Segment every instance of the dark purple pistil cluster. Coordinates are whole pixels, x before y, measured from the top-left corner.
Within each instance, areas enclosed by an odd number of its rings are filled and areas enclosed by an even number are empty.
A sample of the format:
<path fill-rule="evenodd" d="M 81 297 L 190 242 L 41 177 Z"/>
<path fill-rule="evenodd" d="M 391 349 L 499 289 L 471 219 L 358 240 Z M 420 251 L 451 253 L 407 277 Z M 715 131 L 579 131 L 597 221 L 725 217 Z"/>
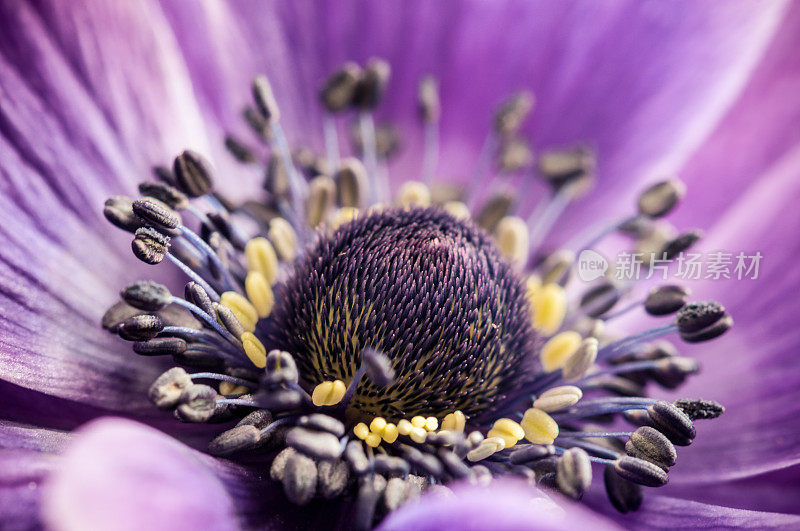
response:
<path fill-rule="evenodd" d="M 422 209 L 395 209 L 373 212 L 340 227 L 331 237 L 321 237 L 279 290 L 271 327 L 271 339 L 276 347 L 293 353 L 305 385 L 310 389 L 324 380 L 351 381 L 361 362 L 360 352 L 370 346 L 389 355 L 396 372 L 394 384 L 381 390 L 370 381 L 362 380 L 349 406 L 359 413 L 404 419 L 415 415 L 442 415 L 459 409 L 472 419 L 487 411 L 511 390 L 525 383 L 525 359 L 531 360 L 535 334 L 532 328 L 523 288 L 516 274 L 503 260 L 488 235 L 468 221 L 460 221 L 436 208 Z"/>

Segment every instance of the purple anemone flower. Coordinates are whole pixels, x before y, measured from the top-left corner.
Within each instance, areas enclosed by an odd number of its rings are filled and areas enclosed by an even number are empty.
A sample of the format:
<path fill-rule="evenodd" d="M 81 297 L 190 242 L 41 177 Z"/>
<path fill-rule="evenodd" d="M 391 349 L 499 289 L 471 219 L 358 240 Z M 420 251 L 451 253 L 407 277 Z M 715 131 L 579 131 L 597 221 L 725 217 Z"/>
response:
<path fill-rule="evenodd" d="M 795 329 L 800 186 L 800 8 L 797 2 L 516 1 L 260 2 L 99 1 L 0 2 L 0 390 L 0 527 L 4 529 L 285 529 L 310 527 L 405 529 L 799 528 L 800 462 L 800 336 Z"/>

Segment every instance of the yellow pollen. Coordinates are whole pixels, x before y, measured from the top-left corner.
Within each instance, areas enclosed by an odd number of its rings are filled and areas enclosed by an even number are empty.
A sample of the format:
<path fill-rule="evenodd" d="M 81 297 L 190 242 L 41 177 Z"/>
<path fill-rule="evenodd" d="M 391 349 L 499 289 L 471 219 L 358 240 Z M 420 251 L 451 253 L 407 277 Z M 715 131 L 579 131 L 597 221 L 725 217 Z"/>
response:
<path fill-rule="evenodd" d="M 554 336 L 544 344 L 541 350 L 540 357 L 544 370 L 550 372 L 562 367 L 577 350 L 581 344 L 582 338 L 576 331 L 565 331 Z"/>
<path fill-rule="evenodd" d="M 398 427 L 392 423 L 388 423 L 383 430 L 381 435 L 383 439 L 386 443 L 391 444 L 397 440 L 399 433 Z"/>
<path fill-rule="evenodd" d="M 312 392 L 312 401 L 315 406 L 330 406 L 338 404 L 345 395 L 347 388 L 342 380 L 335 380 L 333 381 L 325 381 L 317 385 Z"/>
<path fill-rule="evenodd" d="M 576 386 L 566 385 L 549 389 L 540 395 L 533 403 L 534 407 L 543 411 L 548 412 L 561 410 L 576 404 L 582 397 L 582 390 Z"/>
<path fill-rule="evenodd" d="M 297 241 L 296 234 L 290 223 L 286 220 L 280 217 L 276 217 L 270 221 L 268 235 L 273 244 L 276 251 L 280 258 L 286 261 L 294 261 L 296 254 L 296 243 Z"/>
<path fill-rule="evenodd" d="M 387 424 L 386 420 L 381 417 L 375 417 L 369 425 L 370 431 L 381 434 L 385 428 Z"/>
<path fill-rule="evenodd" d="M 274 294 L 269 284 L 263 274 L 257 271 L 251 271 L 247 276 L 245 280 L 245 288 L 248 298 L 252 305 L 256 310 L 259 318 L 267 318 L 271 312 L 274 305 Z"/>
<path fill-rule="evenodd" d="M 258 319 L 258 313 L 255 307 L 243 296 L 238 293 L 231 291 L 226 291 L 220 297 L 220 304 L 228 308 L 236 317 L 247 332 L 254 332 Z"/>
<path fill-rule="evenodd" d="M 425 417 L 419 416 L 415 416 L 411 419 L 411 423 L 413 427 L 420 428 L 424 428 L 426 424 L 426 420 Z"/>
<path fill-rule="evenodd" d="M 429 417 L 425 419 L 425 423 L 424 427 L 427 431 L 432 432 L 437 430 L 438 426 L 438 420 L 434 417 Z"/>
<path fill-rule="evenodd" d="M 527 296 L 532 312 L 532 323 L 535 329 L 548 336 L 554 334 L 561 326 L 565 318 L 567 307 L 566 295 L 563 289 L 560 285 L 553 283 L 546 284 L 540 287 L 536 287 L 536 281 L 529 279 Z"/>
<path fill-rule="evenodd" d="M 466 204 L 460 201 L 448 201 L 443 205 L 443 209 L 455 218 L 461 220 L 465 220 L 470 219 L 470 213 L 469 209 Z"/>
<path fill-rule="evenodd" d="M 370 432 L 368 426 L 363 422 L 357 424 L 353 429 L 354 435 L 358 438 L 362 440 L 366 439 Z"/>
<path fill-rule="evenodd" d="M 497 244 L 502 254 L 512 263 L 516 265 L 520 265 L 528 258 L 529 242 L 529 236 L 526 222 L 519 217 L 515 216 L 508 216 L 501 219 L 495 231 Z"/>
<path fill-rule="evenodd" d="M 500 437 L 489 437 L 480 443 L 480 445 L 472 450 L 467 455 L 467 459 L 472 462 L 480 461 L 504 449 L 505 447 L 505 440 Z"/>
<path fill-rule="evenodd" d="M 222 395 L 226 395 L 243 394 L 249 392 L 249 390 L 246 386 L 237 385 L 233 383 L 225 381 L 221 381 L 219 385 L 219 393 Z"/>
<path fill-rule="evenodd" d="M 494 423 L 487 435 L 489 438 L 498 437 L 504 441 L 506 449 L 507 448 L 513 447 L 517 442 L 525 437 L 525 432 L 521 426 L 516 422 L 507 418 L 501 418 Z"/>
<path fill-rule="evenodd" d="M 375 448 L 379 446 L 382 440 L 380 435 L 373 432 L 370 432 L 364 439 L 365 443 L 369 446 Z"/>
<path fill-rule="evenodd" d="M 444 430 L 458 432 L 464 432 L 465 429 L 466 419 L 465 415 L 460 410 L 449 414 L 445 416 L 442 422 L 442 429 Z"/>
<path fill-rule="evenodd" d="M 243 347 L 247 356 L 254 365 L 258 368 L 264 368 L 266 364 L 266 350 L 264 346 L 256 336 L 250 332 L 244 332 L 241 337 Z"/>
<path fill-rule="evenodd" d="M 414 427 L 411 422 L 405 419 L 401 419 L 397 424 L 398 433 L 405 436 L 409 435 L 412 428 Z"/>
<path fill-rule="evenodd" d="M 407 181 L 399 189 L 397 197 L 397 203 L 405 207 L 417 206 L 422 207 L 430 206 L 431 202 L 431 198 L 429 189 L 425 184 L 415 181 Z"/>
<path fill-rule="evenodd" d="M 421 444 L 425 442 L 427 435 L 427 433 L 424 428 L 420 427 L 412 427 L 409 434 L 410 438 L 416 443 Z"/>
<path fill-rule="evenodd" d="M 331 228 L 334 230 L 347 223 L 357 218 L 359 212 L 358 208 L 352 207 L 342 207 L 335 212 L 332 218 L 331 223 Z"/>
<path fill-rule="evenodd" d="M 558 436 L 559 430 L 558 424 L 547 413 L 536 408 L 531 408 L 526 411 L 520 424 L 525 434 L 525 438 L 530 442 L 536 444 L 552 444 L 555 438 Z"/>
<path fill-rule="evenodd" d="M 245 247 L 245 254 L 248 271 L 261 273 L 271 286 L 276 283 L 278 275 L 278 258 L 273 246 L 268 240 L 262 237 L 257 237 L 248 241 Z"/>

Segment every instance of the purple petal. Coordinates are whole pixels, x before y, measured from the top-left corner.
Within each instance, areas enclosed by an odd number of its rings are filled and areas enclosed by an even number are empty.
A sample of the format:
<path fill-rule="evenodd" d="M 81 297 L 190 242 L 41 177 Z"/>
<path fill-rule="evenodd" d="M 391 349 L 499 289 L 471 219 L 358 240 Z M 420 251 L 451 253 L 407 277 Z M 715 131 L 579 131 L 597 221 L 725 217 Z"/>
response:
<path fill-rule="evenodd" d="M 52 529 L 61 530 L 105 529 L 236 529 L 233 502 L 211 469 L 189 449 L 157 431 L 126 420 L 105 419 L 93 422 L 80 431 L 61 459 L 58 470 L 49 478 L 43 502 L 43 518 Z"/>
<path fill-rule="evenodd" d="M 411 502 L 389 514 L 377 528 L 382 531 L 412 529 L 424 531 L 502 529 L 537 530 L 568 530 L 584 527 L 592 529 L 617 529 L 614 524 L 576 504 L 568 503 L 558 505 L 532 486 L 512 480 L 495 482 L 489 487 L 479 487 L 462 485 L 455 488 L 455 496 L 444 498 L 439 495 L 425 495 L 417 502 Z"/>

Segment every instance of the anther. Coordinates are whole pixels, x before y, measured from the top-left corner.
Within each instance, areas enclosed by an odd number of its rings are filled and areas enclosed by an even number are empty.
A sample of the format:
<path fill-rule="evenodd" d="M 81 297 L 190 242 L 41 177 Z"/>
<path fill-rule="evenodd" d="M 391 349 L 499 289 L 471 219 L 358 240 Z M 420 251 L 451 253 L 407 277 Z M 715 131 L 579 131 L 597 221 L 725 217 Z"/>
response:
<path fill-rule="evenodd" d="M 157 337 L 144 342 L 140 341 L 133 344 L 133 349 L 137 354 L 149 356 L 160 355 L 179 355 L 185 352 L 187 347 L 186 341 L 180 338 L 174 337 Z"/>
<path fill-rule="evenodd" d="M 300 506 L 304 505 L 311 501 L 316 491 L 318 475 L 317 466 L 313 460 L 299 453 L 295 453 L 288 456 L 282 475 L 282 483 L 284 492 L 289 500 L 293 503 Z"/>
<path fill-rule="evenodd" d="M 349 469 L 346 462 L 338 459 L 333 461 L 322 461 L 317 464 L 318 472 L 318 478 L 317 491 L 318 495 L 326 499 L 334 499 L 341 495 L 347 487 L 350 477 Z"/>
<path fill-rule="evenodd" d="M 232 156 L 242 163 L 251 163 L 256 161 L 256 157 L 252 150 L 239 138 L 231 134 L 226 134 L 224 141 L 225 146 Z"/>
<path fill-rule="evenodd" d="M 509 192 L 501 192 L 494 195 L 492 195 L 476 216 L 476 223 L 481 227 L 488 231 L 494 231 L 501 219 L 507 215 L 511 210 L 514 204 L 514 196 Z"/>
<path fill-rule="evenodd" d="M 538 162 L 539 172 L 554 189 L 559 190 L 567 186 L 573 187 L 580 184 L 590 178 L 595 166 L 595 154 L 585 146 L 579 146 L 563 150 L 553 150 L 542 153 Z"/>
<path fill-rule="evenodd" d="M 312 395 L 312 400 L 315 406 L 330 406 L 338 404 L 344 396 L 347 390 L 347 388 L 342 380 L 336 380 L 334 381 L 326 381 L 319 384 L 314 388 Z"/>
<path fill-rule="evenodd" d="M 442 206 L 443 209 L 456 219 L 461 220 L 466 220 L 470 219 L 471 214 L 468 206 L 464 202 L 460 201 L 446 201 Z"/>
<path fill-rule="evenodd" d="M 248 299 L 236 292 L 230 291 L 222 293 L 220 304 L 230 309 L 237 318 L 247 332 L 254 332 L 259 318 L 258 312 Z"/>
<path fill-rule="evenodd" d="M 379 387 L 384 387 L 394 382 L 395 372 L 391 364 L 391 360 L 383 353 L 377 350 L 370 348 L 365 348 L 362 352 L 362 360 L 366 367 L 366 375 Z"/>
<path fill-rule="evenodd" d="M 673 404 L 687 415 L 691 420 L 704 419 L 713 419 L 718 417 L 725 412 L 725 407 L 715 401 L 698 399 L 695 400 L 682 398 L 675 401 Z"/>
<path fill-rule="evenodd" d="M 353 104 L 358 107 L 368 110 L 376 108 L 381 101 L 389 80 L 391 69 L 389 63 L 381 59 L 375 58 L 371 58 L 367 63 L 362 72 L 354 91 L 353 98 Z"/>
<path fill-rule="evenodd" d="M 290 262 L 294 260 L 296 253 L 296 248 L 297 238 L 294 230 L 289 222 L 282 218 L 278 217 L 271 220 L 269 226 L 268 236 L 279 256 L 284 260 Z"/>
<path fill-rule="evenodd" d="M 687 342 L 701 342 L 713 339 L 725 333 L 733 324 L 732 318 L 726 314 L 725 308 L 716 302 L 709 301 L 686 304 L 676 315 L 676 323 L 682 339 Z"/>
<path fill-rule="evenodd" d="M 446 471 L 456 480 L 462 479 L 472 476 L 471 471 L 469 466 L 459 457 L 449 449 L 441 448 L 436 452 L 439 459 L 443 464 Z"/>
<path fill-rule="evenodd" d="M 517 422 L 507 418 L 502 418 L 494 422 L 486 437 L 499 437 L 504 440 L 506 449 L 512 447 L 519 441 L 525 437 L 525 432 Z"/>
<path fill-rule="evenodd" d="M 429 207 L 431 202 L 430 192 L 427 186 L 423 183 L 415 181 L 406 181 L 401 186 L 397 194 L 396 200 L 398 204 L 404 207 Z"/>
<path fill-rule="evenodd" d="M 550 372 L 562 367 L 573 354 L 576 353 L 582 342 L 582 338 L 577 332 L 571 331 L 565 331 L 554 336 L 543 345 L 540 354 L 540 360 L 545 371 Z"/>
<path fill-rule="evenodd" d="M 402 450 L 404 458 L 414 467 L 425 474 L 433 476 L 437 478 L 441 477 L 444 471 L 442 463 L 434 456 L 430 454 L 422 452 L 411 446 L 404 446 Z"/>
<path fill-rule="evenodd" d="M 186 284 L 184 291 L 184 298 L 189 302 L 200 308 L 202 310 L 208 315 L 213 316 L 215 312 L 212 301 L 205 289 L 196 282 L 191 281 Z"/>
<path fill-rule="evenodd" d="M 487 458 L 496 453 L 506 448 L 505 440 L 501 437 L 489 437 L 481 442 L 466 454 L 466 458 L 471 462 L 477 462 Z"/>
<path fill-rule="evenodd" d="M 160 310 L 166 306 L 171 302 L 172 296 L 167 287 L 153 281 L 137 281 L 126 286 L 120 293 L 121 298 L 130 305 L 138 309 L 149 312 L 154 312 Z"/>
<path fill-rule="evenodd" d="M 603 282 L 588 289 L 582 296 L 580 300 L 580 307 L 586 315 L 596 318 L 601 316 L 607 312 L 616 305 L 620 298 L 621 294 L 617 287 L 609 282 Z"/>
<path fill-rule="evenodd" d="M 138 185 L 139 192 L 144 196 L 155 198 L 173 209 L 180 210 L 187 208 L 189 205 L 187 196 L 173 186 L 164 182 L 148 182 L 143 182 Z"/>
<path fill-rule="evenodd" d="M 355 474 L 360 476 L 367 472 L 369 468 L 369 462 L 367 458 L 362 445 L 360 441 L 351 441 L 346 444 L 344 455 L 346 461 L 347 461 Z"/>
<path fill-rule="evenodd" d="M 214 414 L 216 407 L 217 392 L 210 386 L 199 384 L 193 384 L 183 391 L 178 401 L 179 403 L 175 411 L 176 418 L 182 422 L 201 423 L 208 421 Z"/>
<path fill-rule="evenodd" d="M 207 194 L 212 191 L 213 183 L 211 167 L 208 161 L 201 155 L 191 150 L 185 150 L 175 158 L 173 168 L 176 180 L 177 186 L 180 190 L 190 197 L 199 197 Z"/>
<path fill-rule="evenodd" d="M 559 432 L 558 424 L 545 412 L 536 408 L 529 408 L 524 414 L 520 425 L 523 429 L 527 440 L 534 444 L 552 444 Z"/>
<path fill-rule="evenodd" d="M 441 108 L 439 96 L 439 87 L 436 78 L 429 76 L 422 78 L 418 86 L 417 99 L 418 107 L 421 118 L 426 123 L 437 123 L 441 115 Z"/>
<path fill-rule="evenodd" d="M 614 464 L 614 470 L 618 475 L 627 480 L 644 486 L 653 487 L 659 487 L 665 485 L 668 481 L 668 475 L 661 467 L 648 461 L 628 456 L 623 456 L 616 460 Z"/>
<path fill-rule="evenodd" d="M 563 286 L 568 282 L 571 269 L 575 261 L 575 255 L 572 251 L 561 249 L 548 255 L 538 267 L 542 281 L 546 285 L 552 283 Z"/>
<path fill-rule="evenodd" d="M 679 235 L 679 236 L 667 242 L 662 248 L 660 253 L 657 253 L 656 258 L 667 260 L 670 260 L 692 247 L 695 243 L 701 239 L 703 233 L 699 230 L 694 230 Z"/>
<path fill-rule="evenodd" d="M 253 271 L 261 273 L 271 286 L 276 283 L 278 274 L 278 259 L 274 248 L 270 241 L 262 237 L 250 239 L 245 246 L 245 255 L 248 271 Z"/>
<path fill-rule="evenodd" d="M 604 472 L 604 483 L 608 497 L 612 504 L 619 512 L 624 514 L 636 510 L 640 507 L 643 500 L 642 490 L 641 486 L 625 479 L 618 474 L 613 466 L 606 466 Z"/>
<path fill-rule="evenodd" d="M 628 455 L 649 461 L 661 467 L 670 467 L 676 464 L 677 458 L 677 453 L 673 445 L 666 436 L 654 428 L 647 426 L 643 426 L 634 431 L 629 440 L 625 445 L 625 449 Z"/>
<path fill-rule="evenodd" d="M 277 153 L 272 153 L 267 164 L 266 177 L 264 183 L 264 189 L 268 191 L 272 196 L 283 198 L 287 196 L 289 192 L 289 177 L 284 166 L 282 157 Z"/>
<path fill-rule="evenodd" d="M 591 462 L 588 455 L 583 449 L 577 448 L 570 448 L 560 457 L 557 464 L 556 481 L 560 491 L 566 495 L 574 499 L 580 499 L 585 491 L 589 488 L 592 478 Z"/>
<path fill-rule="evenodd" d="M 140 218 L 133 213 L 133 200 L 126 196 L 116 195 L 108 198 L 105 202 L 103 212 L 107 220 L 119 228 L 132 233 L 142 226 L 142 222 Z"/>
<path fill-rule="evenodd" d="M 497 157 L 497 165 L 500 170 L 507 173 L 511 173 L 528 169 L 533 165 L 534 157 L 532 149 L 527 141 L 518 137 L 514 137 L 502 140 Z"/>
<path fill-rule="evenodd" d="M 676 180 L 667 180 L 655 184 L 649 187 L 639 196 L 637 204 L 640 214 L 653 218 L 663 217 L 671 211 L 683 197 L 686 191 L 686 187 L 683 182 Z"/>
<path fill-rule="evenodd" d="M 496 230 L 496 242 L 501 252 L 511 263 L 521 267 L 528 258 L 529 244 L 529 239 L 528 228 L 526 222 L 517 216 L 506 216 L 498 224 Z"/>
<path fill-rule="evenodd" d="M 551 445 L 542 445 L 532 444 L 510 452 L 509 459 L 512 464 L 523 465 L 551 456 L 555 454 L 555 448 Z"/>
<path fill-rule="evenodd" d="M 248 106 L 243 109 L 242 115 L 248 125 L 255 134 L 262 140 L 268 142 L 274 138 L 266 120 L 257 109 L 251 106 Z"/>
<path fill-rule="evenodd" d="M 532 325 L 545 336 L 549 336 L 555 333 L 562 325 L 566 314 L 567 308 L 566 295 L 563 288 L 557 284 L 551 283 L 545 285 L 537 289 L 531 289 L 531 285 L 529 281 L 527 297 L 532 309 Z M 558 341 L 562 341 L 565 338 L 575 338 L 571 335 L 568 335 Z"/>
<path fill-rule="evenodd" d="M 677 285 L 667 285 L 652 289 L 645 300 L 644 306 L 647 313 L 651 315 L 658 316 L 666 315 L 674 313 L 684 306 L 687 302 L 690 294 L 690 289 Z"/>
<path fill-rule="evenodd" d="M 122 339 L 129 341 L 146 341 L 154 338 L 163 330 L 164 325 L 160 317 L 156 315 L 143 314 L 141 315 L 136 315 L 125 320 L 117 327 L 117 332 Z"/>
<path fill-rule="evenodd" d="M 231 309 L 218 303 L 212 303 L 215 314 L 218 320 L 229 333 L 235 338 L 241 338 L 246 331 L 239 320 Z"/>
<path fill-rule="evenodd" d="M 258 317 L 263 319 L 269 316 L 274 306 L 274 295 L 269 283 L 263 274 L 257 271 L 252 271 L 247 274 L 245 281 L 245 291 L 250 302 L 257 312 Z"/>
<path fill-rule="evenodd" d="M 338 113 L 348 108 L 353 101 L 355 90 L 361 76 L 361 70 L 360 66 L 351 62 L 347 62 L 329 76 L 321 88 L 319 96 L 322 104 L 329 113 Z"/>
<path fill-rule="evenodd" d="M 353 528 L 357 531 L 364 531 L 371 529 L 375 515 L 377 504 L 383 493 L 386 487 L 387 481 L 382 475 L 371 475 L 360 478 L 352 524 Z"/>
<path fill-rule="evenodd" d="M 259 445 L 261 437 L 259 429 L 252 425 L 241 425 L 223 432 L 212 440 L 209 444 L 207 449 L 210 454 L 216 456 L 226 456 L 243 451 L 254 449 Z"/>
<path fill-rule="evenodd" d="M 179 215 L 167 205 L 154 198 L 146 198 L 133 201 L 132 209 L 135 214 L 145 222 L 160 232 L 170 235 L 175 235 L 177 228 L 181 226 L 181 219 Z"/>
<path fill-rule="evenodd" d="M 317 227 L 328 219 L 334 203 L 335 187 L 334 181 L 328 176 L 321 175 L 313 178 L 309 184 L 309 193 L 307 201 L 306 218 L 307 222 L 310 227 Z"/>
<path fill-rule="evenodd" d="M 297 384 L 299 377 L 298 369 L 292 356 L 287 352 L 275 349 L 272 349 L 266 357 L 265 364 L 265 371 L 261 382 L 268 387 L 272 387 L 285 384 Z"/>
<path fill-rule="evenodd" d="M 393 511 L 408 501 L 419 495 L 421 491 L 417 488 L 415 483 L 403 479 L 398 477 L 395 477 L 388 480 L 383 499 L 386 510 Z"/>
<path fill-rule="evenodd" d="M 592 336 L 584 339 L 575 353 L 567 359 L 562 369 L 563 378 L 568 381 L 573 381 L 581 378 L 587 374 L 596 361 L 598 350 L 598 340 Z"/>
<path fill-rule="evenodd" d="M 135 231 L 135 236 L 132 242 L 132 249 L 135 256 L 139 259 L 148 264 L 153 265 L 160 263 L 164 258 L 168 251 L 171 239 L 167 236 L 150 227 L 141 227 Z"/>
<path fill-rule="evenodd" d="M 514 94 L 501 104 L 497 110 L 494 117 L 494 130 L 502 136 L 509 136 L 519 131 L 525 120 L 533 109 L 534 101 L 534 95 L 528 91 L 525 91 Z"/>
<path fill-rule="evenodd" d="M 445 430 L 453 432 L 463 432 L 465 428 L 466 422 L 466 418 L 462 411 L 456 411 L 446 415 L 442 422 L 442 430 Z"/>
<path fill-rule="evenodd" d="M 336 185 L 336 199 L 338 204 L 342 207 L 360 207 L 365 198 L 367 184 L 368 180 L 366 170 L 358 158 L 344 158 L 340 163 L 339 169 L 335 173 L 334 178 Z"/>
<path fill-rule="evenodd" d="M 266 76 L 262 75 L 257 75 L 252 82 L 252 91 L 253 99 L 258 110 L 267 123 L 271 125 L 279 121 L 280 117 L 279 109 L 270 84 Z"/>
<path fill-rule="evenodd" d="M 301 417 L 298 421 L 298 426 L 300 426 L 319 431 L 322 431 L 330 433 L 337 437 L 342 437 L 345 432 L 345 427 L 343 423 L 337 419 L 328 415 L 316 413 Z"/>
<path fill-rule="evenodd" d="M 303 427 L 295 427 L 288 431 L 286 435 L 286 444 L 299 452 L 315 459 L 324 460 L 331 460 L 339 458 L 343 450 L 341 445 L 337 437 L 330 433 L 307 429 Z"/>
<path fill-rule="evenodd" d="M 582 392 L 580 388 L 575 386 L 567 385 L 549 389 L 541 394 L 532 404 L 535 408 L 545 412 L 551 412 L 565 409 L 577 403 L 582 397 Z"/>
<path fill-rule="evenodd" d="M 148 399 L 160 409 L 171 409 L 177 405 L 184 391 L 189 387 L 193 385 L 191 379 L 184 369 L 175 366 L 158 377 L 150 387 L 148 391 Z"/>
<path fill-rule="evenodd" d="M 255 335 L 250 332 L 244 332 L 240 337 L 244 351 L 248 358 L 256 367 L 261 368 L 265 367 L 266 363 L 266 349 L 259 339 Z"/>
<path fill-rule="evenodd" d="M 669 402 L 661 401 L 657 401 L 648 408 L 648 415 L 653 426 L 662 433 L 674 444 L 682 446 L 690 445 L 696 434 L 696 431 L 690 418 L 681 410 Z"/>
<path fill-rule="evenodd" d="M 410 470 L 410 464 L 400 457 L 390 456 L 386 454 L 380 454 L 375 456 L 373 463 L 375 471 L 380 474 L 405 476 Z"/>

